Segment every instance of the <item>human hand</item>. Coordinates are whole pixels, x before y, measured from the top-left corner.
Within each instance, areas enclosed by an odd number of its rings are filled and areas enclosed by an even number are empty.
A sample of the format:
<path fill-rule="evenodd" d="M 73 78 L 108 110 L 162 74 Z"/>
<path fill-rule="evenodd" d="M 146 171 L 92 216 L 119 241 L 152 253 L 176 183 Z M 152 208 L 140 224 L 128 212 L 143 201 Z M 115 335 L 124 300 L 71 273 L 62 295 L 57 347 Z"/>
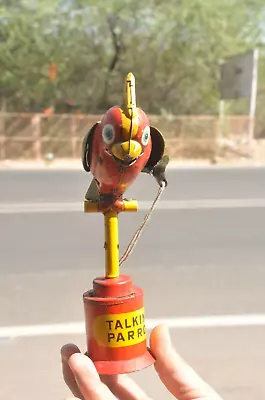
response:
<path fill-rule="evenodd" d="M 114 400 L 117 398 L 121 400 L 151 400 L 139 386 L 126 375 L 104 376 L 99 376 L 92 361 L 86 356 L 80 353 L 80 350 L 74 344 L 68 344 L 63 347 L 61 351 L 62 357 L 62 366 L 64 379 L 76 399 L 89 400 Z M 151 332 L 150 341 L 150 349 L 152 354 L 156 360 L 154 365 L 159 378 L 169 391 L 179 400 L 222 400 L 208 384 L 203 381 L 196 373 L 176 352 L 172 346 L 168 330 L 165 326 L 159 325 Z"/>

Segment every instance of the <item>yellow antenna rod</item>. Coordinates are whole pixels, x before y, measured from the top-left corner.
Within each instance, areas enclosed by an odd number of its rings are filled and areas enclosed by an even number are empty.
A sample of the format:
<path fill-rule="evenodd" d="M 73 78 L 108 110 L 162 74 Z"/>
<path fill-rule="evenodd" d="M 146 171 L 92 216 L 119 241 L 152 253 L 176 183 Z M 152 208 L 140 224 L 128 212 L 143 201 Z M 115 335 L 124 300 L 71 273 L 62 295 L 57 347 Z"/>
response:
<path fill-rule="evenodd" d="M 119 245 L 118 222 L 118 215 L 116 211 L 111 210 L 105 213 L 104 217 L 105 223 L 105 274 L 106 278 L 115 278 L 119 277 Z"/>
<path fill-rule="evenodd" d="M 132 73 L 128 73 L 126 78 L 124 94 L 124 104 L 123 109 L 126 115 L 130 118 L 132 118 L 135 113 L 136 109 L 136 96 L 135 79 L 134 75 Z"/>

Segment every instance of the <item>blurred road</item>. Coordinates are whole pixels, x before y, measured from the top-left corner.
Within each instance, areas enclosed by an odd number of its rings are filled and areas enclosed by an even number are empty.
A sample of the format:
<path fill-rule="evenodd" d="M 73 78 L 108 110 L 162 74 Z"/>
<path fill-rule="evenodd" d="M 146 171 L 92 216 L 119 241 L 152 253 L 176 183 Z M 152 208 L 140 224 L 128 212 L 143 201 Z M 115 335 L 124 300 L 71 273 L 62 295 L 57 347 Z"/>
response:
<path fill-rule="evenodd" d="M 123 272 L 133 275 L 134 283 L 144 287 L 146 318 L 154 318 L 220 315 L 265 314 L 264 269 L 265 249 L 264 243 L 265 231 L 265 169 L 200 168 L 172 170 L 168 173 L 169 185 L 162 197 L 161 202 L 144 231 L 135 250 L 123 268 Z M 82 210 L 83 197 L 91 177 L 81 171 L 0 171 L 0 304 L 1 326 L 49 324 L 83 321 L 82 293 L 91 287 L 92 279 L 103 272 L 103 223 L 101 215 L 83 215 Z M 177 349 L 225 399 L 244 400 L 251 398 L 264 399 L 265 387 L 263 376 L 265 356 L 265 328 L 261 326 L 240 327 L 172 329 L 172 338 Z M 61 379 L 59 352 L 61 345 L 72 340 L 84 348 L 84 336 L 67 334 L 47 337 L 16 338 L 0 337 L 0 357 L 2 361 L 0 399 L 7 400 L 23 399 L 32 400 L 64 399 L 69 394 Z M 151 177 L 143 174 L 128 192 L 128 196 L 138 199 L 145 209 L 156 195 L 157 185 Z M 154 399 L 168 399 L 172 397 L 160 386 L 152 367 L 134 376 Z M 132 215 L 120 215 L 120 245 L 123 250 L 144 216 L 146 209 Z M 61 203 L 61 212 L 55 212 Z"/>

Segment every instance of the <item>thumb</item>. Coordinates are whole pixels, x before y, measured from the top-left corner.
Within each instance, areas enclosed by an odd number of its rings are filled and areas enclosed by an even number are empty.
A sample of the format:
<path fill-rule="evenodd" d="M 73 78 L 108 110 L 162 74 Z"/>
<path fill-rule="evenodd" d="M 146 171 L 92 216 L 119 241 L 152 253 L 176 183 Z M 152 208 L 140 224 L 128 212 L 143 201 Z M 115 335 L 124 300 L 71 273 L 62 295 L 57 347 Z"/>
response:
<path fill-rule="evenodd" d="M 159 324 L 152 332 L 150 338 L 150 350 L 156 360 L 155 364 L 155 368 L 161 380 L 168 390 L 179 400 L 192 400 L 196 399 L 198 400 L 202 399 L 207 400 L 222 400 L 213 390 L 209 385 L 205 383 L 201 377 L 178 355 L 172 346 L 168 330 L 165 326 Z"/>

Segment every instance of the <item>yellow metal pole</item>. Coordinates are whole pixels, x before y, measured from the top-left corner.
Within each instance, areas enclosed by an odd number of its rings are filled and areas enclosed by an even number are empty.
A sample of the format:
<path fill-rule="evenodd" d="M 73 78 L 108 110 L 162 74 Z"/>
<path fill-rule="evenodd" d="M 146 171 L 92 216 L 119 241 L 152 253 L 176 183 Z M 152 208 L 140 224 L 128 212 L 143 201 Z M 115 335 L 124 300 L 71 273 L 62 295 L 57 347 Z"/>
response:
<path fill-rule="evenodd" d="M 115 278 L 119 276 L 119 246 L 118 223 L 118 213 L 114 211 L 109 211 L 104 214 L 105 226 L 105 272 L 106 278 Z"/>
<path fill-rule="evenodd" d="M 119 243 L 118 220 L 118 212 L 111 210 L 104 213 L 105 227 L 105 274 L 106 278 L 115 278 L 119 277 Z M 96 213 L 100 211 L 99 203 L 95 201 L 84 200 L 84 213 Z M 137 212 L 138 208 L 138 204 L 136 200 L 128 200 L 124 199 L 123 202 L 124 209 L 122 210 L 125 212 Z"/>

